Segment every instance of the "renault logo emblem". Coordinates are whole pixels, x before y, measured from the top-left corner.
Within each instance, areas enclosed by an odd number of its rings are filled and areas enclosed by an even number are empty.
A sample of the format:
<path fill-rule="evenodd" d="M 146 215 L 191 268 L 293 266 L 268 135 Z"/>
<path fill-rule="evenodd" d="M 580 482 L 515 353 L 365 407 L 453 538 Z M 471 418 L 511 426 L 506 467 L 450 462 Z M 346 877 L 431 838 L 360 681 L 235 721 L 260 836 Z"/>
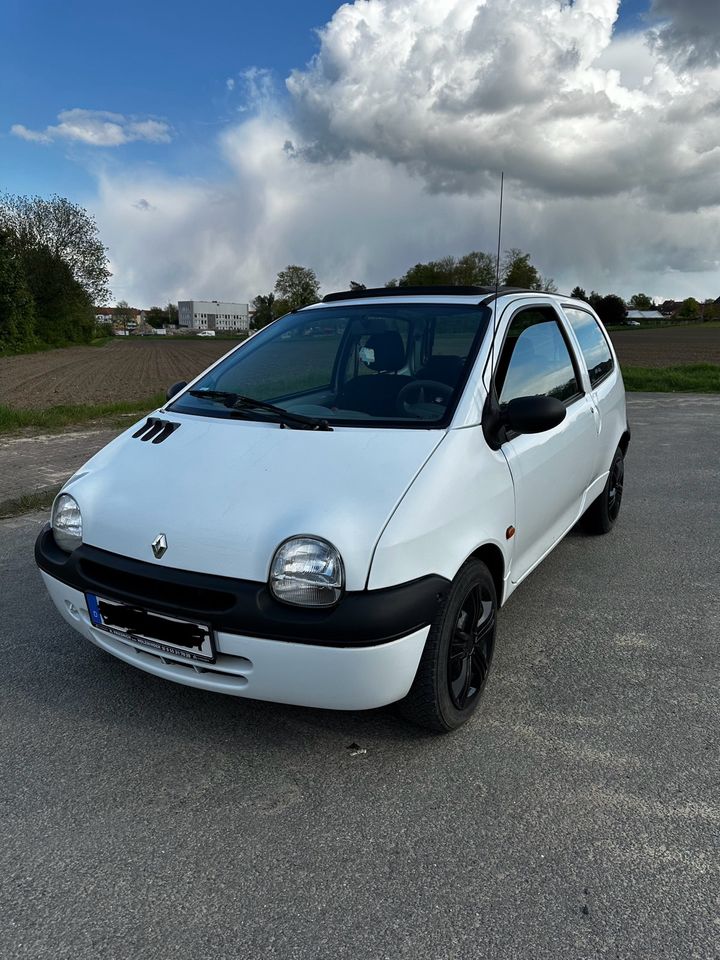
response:
<path fill-rule="evenodd" d="M 155 558 L 160 559 L 166 553 L 168 546 L 167 539 L 164 533 L 160 533 L 153 541 L 151 545 Z"/>

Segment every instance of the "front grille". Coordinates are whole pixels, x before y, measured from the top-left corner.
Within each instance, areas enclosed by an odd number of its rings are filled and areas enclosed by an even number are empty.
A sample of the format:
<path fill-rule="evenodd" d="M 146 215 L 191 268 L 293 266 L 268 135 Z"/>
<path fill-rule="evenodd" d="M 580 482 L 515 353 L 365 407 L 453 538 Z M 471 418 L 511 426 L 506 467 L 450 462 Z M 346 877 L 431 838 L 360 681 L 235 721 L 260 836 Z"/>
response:
<path fill-rule="evenodd" d="M 84 558 L 79 563 L 82 574 L 102 593 L 103 589 L 112 595 L 121 594 L 143 604 L 152 609 L 154 604 L 166 604 L 181 609 L 199 611 L 210 613 L 221 613 L 232 609 L 236 602 L 236 598 L 232 593 L 180 583 L 132 573 Z"/>
<path fill-rule="evenodd" d="M 156 652 L 118 639 L 98 630 L 93 630 L 93 639 L 96 644 L 110 653 L 140 668 L 161 676 L 170 676 L 177 681 L 185 675 L 190 685 L 213 689 L 232 694 L 240 694 L 249 684 L 248 674 L 252 674 L 254 663 L 245 657 L 219 654 L 214 664 L 192 663 L 184 662 L 160 655 Z M 193 683 L 194 676 L 202 678 Z"/>

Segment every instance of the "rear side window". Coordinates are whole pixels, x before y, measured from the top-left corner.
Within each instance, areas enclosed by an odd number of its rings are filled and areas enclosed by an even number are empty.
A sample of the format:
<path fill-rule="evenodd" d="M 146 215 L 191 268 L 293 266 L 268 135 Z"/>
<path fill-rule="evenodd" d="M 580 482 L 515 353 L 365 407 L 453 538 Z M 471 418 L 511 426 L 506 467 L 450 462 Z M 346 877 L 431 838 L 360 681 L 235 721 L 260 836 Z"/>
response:
<path fill-rule="evenodd" d="M 613 369 L 614 365 L 612 355 L 606 339 L 595 318 L 584 310 L 564 306 L 564 311 L 577 337 L 588 369 L 590 381 L 593 387 L 599 384 Z"/>
<path fill-rule="evenodd" d="M 556 315 L 551 308 L 535 308 L 520 311 L 511 322 L 498 364 L 496 384 L 500 402 L 505 403 L 519 397 L 542 395 L 568 401 L 580 395 L 581 391 L 572 358 Z"/>

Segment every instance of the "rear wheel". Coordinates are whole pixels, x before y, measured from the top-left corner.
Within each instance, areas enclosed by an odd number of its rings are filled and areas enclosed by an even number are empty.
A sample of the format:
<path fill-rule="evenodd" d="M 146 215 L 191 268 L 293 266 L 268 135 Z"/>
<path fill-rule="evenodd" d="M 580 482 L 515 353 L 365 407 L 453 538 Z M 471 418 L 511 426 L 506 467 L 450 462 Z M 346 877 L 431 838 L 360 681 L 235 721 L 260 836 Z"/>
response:
<path fill-rule="evenodd" d="M 468 720 L 478 706 L 488 678 L 495 646 L 497 599 L 493 578 L 485 564 L 478 560 L 470 560 L 462 568 L 453 582 L 448 595 L 433 622 L 413 685 L 408 695 L 398 706 L 404 718 L 434 731 L 447 732 L 456 729 Z"/>
<path fill-rule="evenodd" d="M 610 532 L 618 518 L 621 508 L 624 486 L 624 456 L 622 450 L 619 446 L 613 458 L 605 488 L 598 498 L 589 507 L 584 517 L 584 526 L 589 533 L 601 535 Z"/>

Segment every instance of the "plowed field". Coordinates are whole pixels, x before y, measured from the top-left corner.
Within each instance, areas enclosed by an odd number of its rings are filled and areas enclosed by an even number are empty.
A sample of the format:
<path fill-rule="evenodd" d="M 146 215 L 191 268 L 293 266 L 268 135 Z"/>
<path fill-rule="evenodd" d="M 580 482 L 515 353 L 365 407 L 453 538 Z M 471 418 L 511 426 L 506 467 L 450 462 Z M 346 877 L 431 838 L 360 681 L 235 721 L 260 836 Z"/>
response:
<path fill-rule="evenodd" d="M 141 401 L 166 390 L 169 385 L 178 380 L 189 380 L 238 344 L 232 340 L 213 340 L 209 339 L 194 341 L 116 340 L 103 347 L 74 347 L 0 359 L 0 404 L 17 408 L 42 408 L 62 404 L 86 404 Z"/>
<path fill-rule="evenodd" d="M 637 328 L 626 331 L 613 332 L 611 336 L 621 363 L 628 366 L 651 367 L 657 368 L 698 363 L 720 364 L 720 327 L 702 326 L 676 326 L 643 330 Z"/>

